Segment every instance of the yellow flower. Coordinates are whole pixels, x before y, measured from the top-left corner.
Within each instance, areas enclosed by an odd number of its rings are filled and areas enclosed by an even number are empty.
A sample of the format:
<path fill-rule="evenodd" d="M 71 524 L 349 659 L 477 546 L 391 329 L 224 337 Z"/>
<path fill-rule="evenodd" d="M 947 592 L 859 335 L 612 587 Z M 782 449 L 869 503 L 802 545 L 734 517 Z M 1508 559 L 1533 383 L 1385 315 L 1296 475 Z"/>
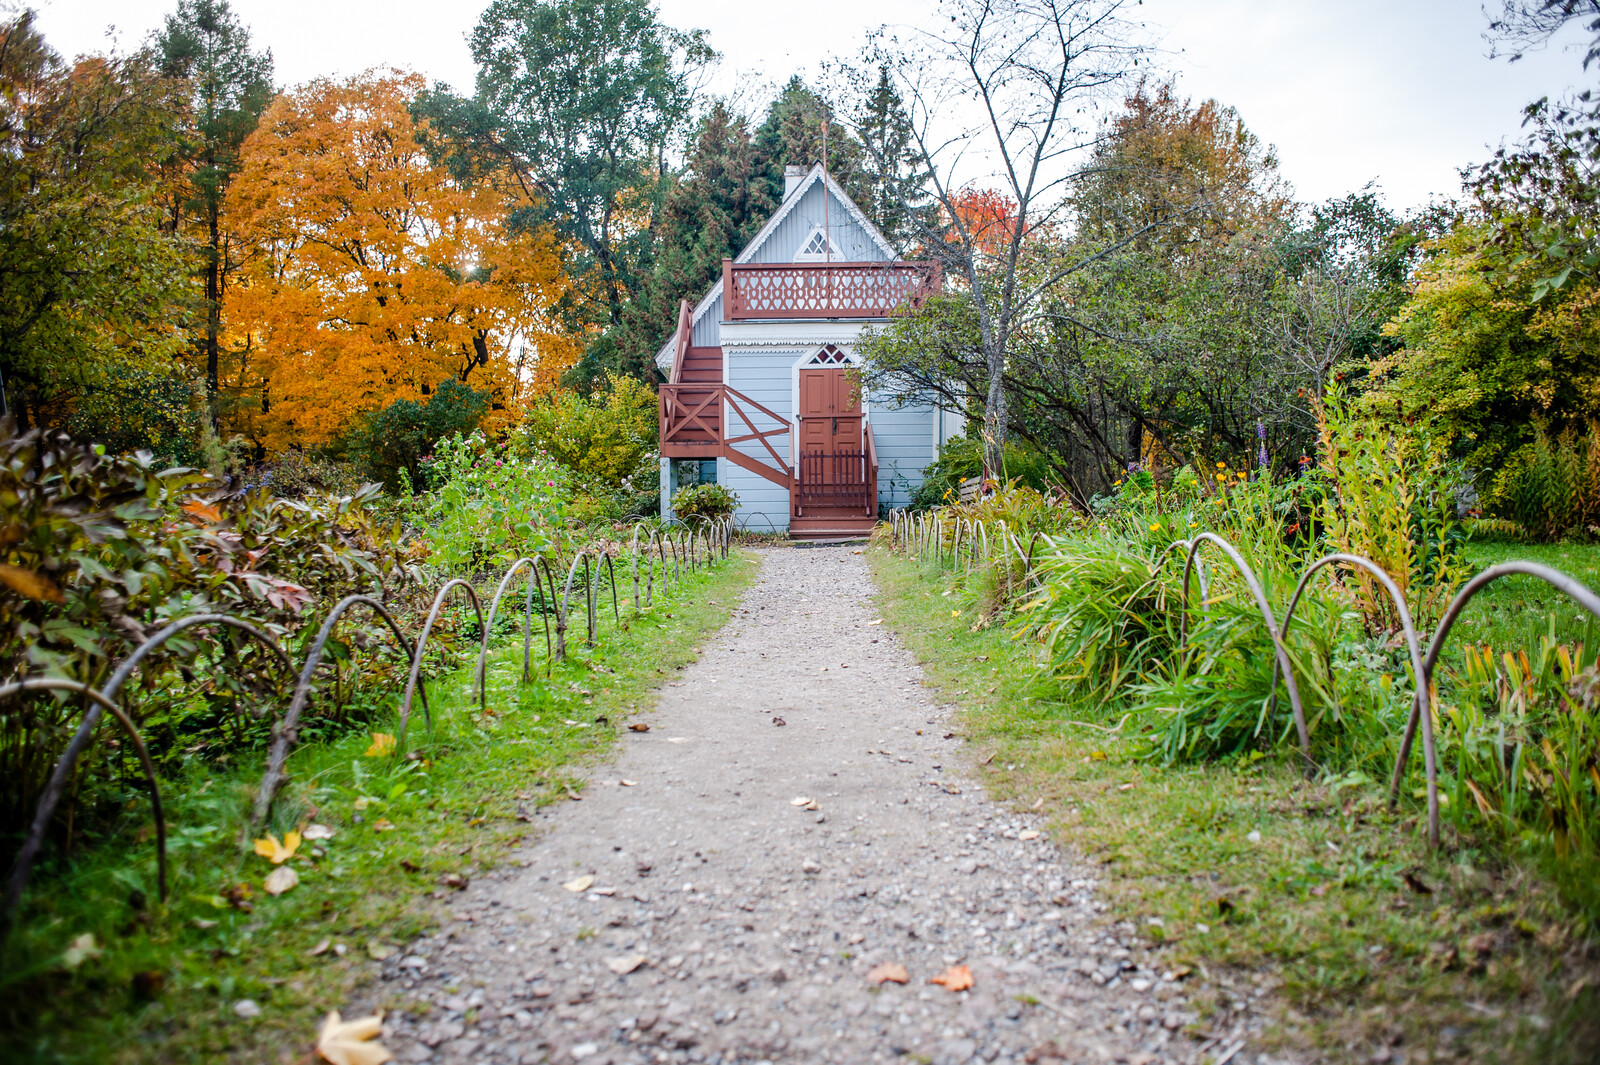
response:
<path fill-rule="evenodd" d="M 1194 522 L 1189 522 L 1189 528 L 1193 529 L 1198 527 L 1198 523 Z"/>
<path fill-rule="evenodd" d="M 1226 481 L 1226 475 L 1222 473 L 1219 473 L 1215 475 L 1216 480 L 1220 483 Z"/>
<path fill-rule="evenodd" d="M 1160 527 L 1159 523 L 1152 523 L 1149 527 L 1149 531 L 1157 531 Z"/>
<path fill-rule="evenodd" d="M 1119 486 L 1124 482 L 1120 479 L 1114 481 L 1114 486 Z"/>
<path fill-rule="evenodd" d="M 1218 461 L 1215 466 L 1219 469 L 1227 469 L 1227 463 Z"/>

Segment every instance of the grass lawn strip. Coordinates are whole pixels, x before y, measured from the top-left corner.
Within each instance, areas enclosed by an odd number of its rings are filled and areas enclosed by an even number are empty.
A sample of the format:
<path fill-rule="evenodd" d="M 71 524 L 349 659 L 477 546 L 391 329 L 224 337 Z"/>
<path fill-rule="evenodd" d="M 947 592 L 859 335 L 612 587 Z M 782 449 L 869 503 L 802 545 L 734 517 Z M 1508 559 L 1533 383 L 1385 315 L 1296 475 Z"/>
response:
<path fill-rule="evenodd" d="M 432 733 L 413 715 L 407 751 L 388 757 L 365 756 L 373 738 L 364 733 L 299 747 L 290 762 L 292 778 L 270 827 L 277 836 L 312 822 L 333 828 L 333 838 L 303 842 L 289 865 L 299 876 L 298 886 L 274 898 L 261 887 L 274 865 L 239 845 L 259 767 L 253 759 L 233 774 L 198 771 L 184 785 L 167 784 L 173 887 L 170 906 L 156 904 L 146 804 L 132 802 L 123 841 L 83 855 L 63 873 L 39 873 L 10 946 L 0 1057 L 9 1062 L 268 1061 L 304 1057 L 324 1013 L 385 1006 L 387 989 L 375 981 L 380 964 L 402 943 L 438 925 L 451 889 L 492 870 L 519 843 L 536 833 L 539 807 L 568 800 L 582 788 L 584 768 L 607 753 L 628 716 L 650 707 L 655 686 L 697 656 L 697 642 L 721 626 L 757 567 L 740 555 L 657 593 L 654 609 L 638 614 L 625 605 L 623 630 L 604 618 L 594 650 L 573 632 L 568 657 L 544 680 L 542 652 L 535 652 L 535 680 L 521 686 L 521 639 L 509 640 L 489 657 L 489 715 L 479 717 L 470 665 L 432 683 Z M 393 708 L 371 730 L 394 733 Z M 72 956 L 69 947 L 92 934 L 93 948 Z"/>
<path fill-rule="evenodd" d="M 1274 1005 L 1278 1022 L 1268 1049 L 1291 1048 L 1325 1060 L 1483 1060 L 1561 1062 L 1594 1061 L 1593 972 L 1577 954 L 1578 934 L 1537 874 L 1466 848 L 1429 857 L 1412 808 L 1390 815 L 1379 784 L 1366 780 L 1312 787 L 1284 760 L 1257 756 L 1227 763 L 1169 767 L 1135 759 L 1134 745 L 1099 724 L 1104 712 L 1075 704 L 1039 673 L 1034 647 L 997 628 L 976 626 L 982 598 L 955 585 L 954 578 L 875 548 L 870 554 L 888 617 L 922 660 L 932 683 L 962 708 L 968 744 L 996 797 L 1050 812 L 1053 835 L 1105 863 L 1112 909 L 1171 946 L 1175 964 L 1190 966 L 1206 985 L 1197 998 L 1203 1010 L 1224 1011 L 1245 999 Z"/>

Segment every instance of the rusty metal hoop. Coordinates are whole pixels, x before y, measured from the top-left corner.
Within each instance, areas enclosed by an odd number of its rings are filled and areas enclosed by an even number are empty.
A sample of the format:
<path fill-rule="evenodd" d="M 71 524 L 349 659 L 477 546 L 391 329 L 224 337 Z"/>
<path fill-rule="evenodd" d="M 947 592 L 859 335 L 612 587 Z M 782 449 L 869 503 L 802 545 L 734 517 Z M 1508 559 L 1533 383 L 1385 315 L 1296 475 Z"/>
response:
<path fill-rule="evenodd" d="M 164 903 L 168 897 L 165 818 L 157 776 L 146 747 L 135 725 L 114 699 L 82 682 L 64 678 L 43 677 L 13 682 L 0 687 L 0 700 L 15 694 L 38 691 L 68 691 L 78 694 L 95 703 L 94 710 L 109 711 L 122 727 L 133 745 L 149 786 L 155 826 L 159 897 Z M 78 752 L 64 752 L 42 795 L 28 836 L 14 861 L 3 900 L 0 904 L 0 946 L 7 938 L 14 913 L 21 900 L 33 861 L 42 846 L 43 837 L 59 801 L 65 778 Z M 71 763 L 67 759 L 68 753 L 73 753 Z"/>

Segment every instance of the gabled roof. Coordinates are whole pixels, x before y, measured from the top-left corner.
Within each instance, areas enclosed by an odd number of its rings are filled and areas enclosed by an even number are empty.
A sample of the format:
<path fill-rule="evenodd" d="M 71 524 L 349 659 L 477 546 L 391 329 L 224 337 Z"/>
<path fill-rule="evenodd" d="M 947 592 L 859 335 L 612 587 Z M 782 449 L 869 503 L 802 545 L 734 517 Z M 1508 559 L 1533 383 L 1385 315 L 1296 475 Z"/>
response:
<path fill-rule="evenodd" d="M 787 197 L 763 227 L 734 261 L 740 263 L 747 263 L 803 198 L 808 189 L 819 180 L 825 180 L 827 189 L 844 205 L 851 216 L 877 245 L 889 259 L 897 258 L 896 252 L 879 229 L 860 209 L 846 192 L 831 176 L 824 173 L 820 163 L 814 165 L 791 196 Z"/>
<path fill-rule="evenodd" d="M 819 181 L 825 181 L 825 188 L 844 206 L 851 217 L 890 260 L 897 258 L 897 253 L 879 229 L 866 215 L 831 175 L 824 172 L 819 162 L 814 165 L 791 195 L 787 196 L 774 213 L 734 260 L 737 263 L 746 263 L 754 256 L 801 201 L 811 186 Z M 691 328 L 700 321 L 704 314 L 721 293 L 722 283 L 720 278 L 696 305 L 691 313 Z M 675 342 L 670 337 L 659 351 L 656 360 L 658 367 L 670 366 Z"/>

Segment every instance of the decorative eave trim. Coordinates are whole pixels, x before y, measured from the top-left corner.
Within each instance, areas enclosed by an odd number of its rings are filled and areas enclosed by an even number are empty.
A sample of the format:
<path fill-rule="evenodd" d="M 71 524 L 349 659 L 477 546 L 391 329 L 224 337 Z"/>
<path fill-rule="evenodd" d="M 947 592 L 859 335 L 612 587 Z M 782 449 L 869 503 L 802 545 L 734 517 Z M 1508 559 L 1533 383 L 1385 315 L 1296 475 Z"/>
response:
<path fill-rule="evenodd" d="M 882 319 L 829 319 L 825 320 L 773 320 L 722 322 L 721 342 L 725 355 L 733 348 L 811 347 L 829 343 L 849 345 L 856 341 L 865 327 L 879 323 Z"/>

